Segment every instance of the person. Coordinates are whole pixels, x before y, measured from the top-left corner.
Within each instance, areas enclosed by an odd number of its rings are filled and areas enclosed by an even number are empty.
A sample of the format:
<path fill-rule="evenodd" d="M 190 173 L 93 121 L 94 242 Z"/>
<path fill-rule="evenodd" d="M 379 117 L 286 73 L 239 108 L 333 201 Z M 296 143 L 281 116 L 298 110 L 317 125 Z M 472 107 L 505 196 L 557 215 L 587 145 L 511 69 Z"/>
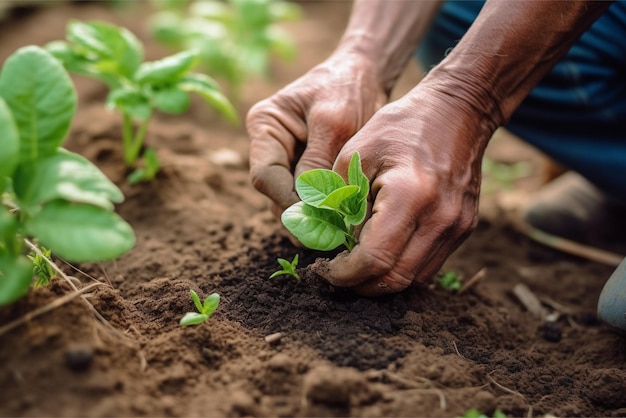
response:
<path fill-rule="evenodd" d="M 483 152 L 496 129 L 503 126 L 579 174 L 565 175 L 555 181 L 556 186 L 525 213 L 529 223 L 558 234 L 570 232 L 581 241 L 590 230 L 589 218 L 601 217 L 613 232 L 626 207 L 626 3 L 595 1 L 555 2 L 536 0 L 517 2 L 355 0 L 345 32 L 331 56 L 300 78 L 254 106 L 247 115 L 247 127 L 250 138 L 250 168 L 253 185 L 270 198 L 276 215 L 299 199 L 294 190 L 294 177 L 311 168 L 332 168 L 345 177 L 350 157 L 358 149 L 365 173 L 371 182 L 371 209 L 359 235 L 359 242 L 351 253 L 344 252 L 328 262 L 324 277 L 333 285 L 352 288 L 366 297 L 401 291 L 414 282 L 428 281 L 476 226 Z M 426 73 L 418 84 L 398 100 L 387 102 L 395 83 L 416 50 Z M 611 305 L 620 327 L 626 328 L 626 297 Z"/>

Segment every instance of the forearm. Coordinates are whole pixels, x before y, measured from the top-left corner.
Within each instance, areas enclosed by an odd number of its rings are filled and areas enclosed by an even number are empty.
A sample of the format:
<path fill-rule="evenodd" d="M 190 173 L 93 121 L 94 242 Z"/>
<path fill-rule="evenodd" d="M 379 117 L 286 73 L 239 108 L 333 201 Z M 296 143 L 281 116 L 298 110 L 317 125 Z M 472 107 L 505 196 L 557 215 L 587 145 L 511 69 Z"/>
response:
<path fill-rule="evenodd" d="M 338 50 L 349 49 L 367 56 L 377 63 L 380 80 L 385 90 L 389 93 L 426 32 L 441 4 L 441 0 L 355 0 L 348 25 L 339 45 Z"/>
<path fill-rule="evenodd" d="M 611 2 L 591 1 L 514 1 L 488 0 L 474 23 L 453 51 L 427 76 L 436 88 L 466 101 L 495 127 L 506 123 L 520 103 L 541 79 L 569 49 L 580 36 L 609 6 Z"/>

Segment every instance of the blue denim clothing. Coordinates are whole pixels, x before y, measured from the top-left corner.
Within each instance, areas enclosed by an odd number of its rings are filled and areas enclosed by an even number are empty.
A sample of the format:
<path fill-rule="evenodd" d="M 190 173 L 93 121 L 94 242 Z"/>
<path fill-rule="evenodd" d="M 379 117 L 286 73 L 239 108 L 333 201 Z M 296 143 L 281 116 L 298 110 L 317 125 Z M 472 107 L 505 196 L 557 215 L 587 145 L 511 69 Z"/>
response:
<path fill-rule="evenodd" d="M 511 131 L 564 165 L 580 173 L 608 194 L 623 200 L 626 196 L 626 1 L 612 3 L 608 9 L 577 42 L 552 70 L 532 91 L 516 111 L 506 127 Z M 474 20 L 482 7 L 483 1 L 448 1 L 442 7 L 418 52 L 418 57 L 426 70 L 438 63 L 449 49 L 454 47 Z"/>

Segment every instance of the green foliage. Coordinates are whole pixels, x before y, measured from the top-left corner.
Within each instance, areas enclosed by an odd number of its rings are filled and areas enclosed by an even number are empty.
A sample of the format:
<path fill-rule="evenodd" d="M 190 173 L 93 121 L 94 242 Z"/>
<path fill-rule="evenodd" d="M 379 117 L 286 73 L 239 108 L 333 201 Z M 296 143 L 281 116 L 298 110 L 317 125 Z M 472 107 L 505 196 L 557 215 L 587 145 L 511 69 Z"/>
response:
<path fill-rule="evenodd" d="M 282 269 L 277 271 L 270 275 L 270 279 L 274 278 L 281 275 L 287 275 L 293 277 L 298 283 L 301 279 L 299 275 L 296 270 L 299 260 L 299 256 L 300 255 L 296 254 L 291 262 L 287 260 L 282 258 L 278 258 L 277 260 Z"/>
<path fill-rule="evenodd" d="M 462 287 L 461 283 L 461 279 L 459 275 L 451 271 L 449 271 L 445 273 L 444 272 L 443 276 L 438 279 L 438 284 L 444 289 L 450 291 L 459 291 Z"/>
<path fill-rule="evenodd" d="M 180 50 L 193 48 L 199 51 L 200 63 L 208 73 L 226 82 L 231 90 L 231 96 L 236 98 L 241 84 L 251 75 L 269 76 L 269 58 L 274 55 L 285 60 L 292 59 L 296 53 L 295 44 L 288 33 L 277 25 L 280 22 L 300 19 L 301 13 L 300 8 L 295 4 L 279 0 L 231 0 L 224 2 L 215 0 L 195 1 L 178 1 L 158 0 L 154 2 L 160 10 L 151 19 L 151 32 L 158 41 Z"/>
<path fill-rule="evenodd" d="M 312 249 L 326 251 L 332 250 L 343 244 L 350 250 L 356 245 L 356 238 L 353 229 L 364 221 L 367 208 L 367 197 L 369 193 L 369 181 L 362 170 L 359 153 L 355 152 L 351 159 L 348 171 L 348 185 L 339 174 L 331 170 L 323 169 L 316 169 L 303 172 L 296 180 L 296 190 L 301 200 L 288 208 L 283 212 L 281 219 L 286 228 L 305 246 Z"/>
<path fill-rule="evenodd" d="M 140 40 L 128 30 L 105 22 L 89 22 L 71 21 L 67 28 L 66 41 L 55 41 L 45 46 L 55 57 L 61 61 L 68 71 L 100 80 L 109 87 L 107 106 L 120 112 L 123 116 L 124 161 L 128 167 L 135 167 L 142 149 L 149 121 L 155 110 L 172 114 L 180 114 L 186 111 L 190 104 L 190 93 L 197 93 L 229 120 L 233 122 L 237 121 L 236 111 L 228 100 L 221 92 L 216 82 L 206 75 L 191 72 L 198 59 L 198 53 L 194 50 L 186 50 L 153 62 L 143 62 L 144 52 Z M 150 151 L 143 155 L 144 161 L 143 168 L 132 174 L 132 182 L 153 179 L 158 171 L 159 165 L 154 152 Z"/>
<path fill-rule="evenodd" d="M 215 293 L 209 295 L 202 304 L 199 297 L 195 290 L 190 290 L 190 295 L 198 312 L 187 312 L 180 321 L 180 326 L 198 325 L 206 321 L 218 307 L 220 300 L 219 294 Z"/>
<path fill-rule="evenodd" d="M 132 228 L 115 213 L 113 204 L 123 202 L 123 194 L 98 168 L 84 158 L 61 148 L 69 129 L 76 107 L 76 96 L 71 80 L 59 62 L 45 50 L 35 46 L 28 46 L 18 50 L 5 61 L 0 76 L 0 173 L 0 194 L 2 198 L 0 205 L 0 305 L 8 304 L 24 295 L 30 287 L 34 269 L 37 276 L 49 274 L 42 259 L 29 260 L 25 255 L 24 239 L 31 237 L 59 256 L 74 262 L 101 261 L 119 257 L 133 247 L 135 240 Z"/>
<path fill-rule="evenodd" d="M 36 278 L 35 287 L 40 287 L 48 285 L 57 275 L 57 273 L 51 265 L 51 250 L 43 248 L 41 248 L 41 255 L 38 253 L 32 253 L 28 255 L 29 260 L 33 263 L 33 274 Z"/>
<path fill-rule="evenodd" d="M 473 408 L 473 409 L 468 410 L 462 417 L 463 418 L 489 418 L 487 414 L 482 413 L 478 410 Z M 492 418 L 507 418 L 506 414 L 504 414 L 501 410 L 497 409 L 493 412 Z"/>

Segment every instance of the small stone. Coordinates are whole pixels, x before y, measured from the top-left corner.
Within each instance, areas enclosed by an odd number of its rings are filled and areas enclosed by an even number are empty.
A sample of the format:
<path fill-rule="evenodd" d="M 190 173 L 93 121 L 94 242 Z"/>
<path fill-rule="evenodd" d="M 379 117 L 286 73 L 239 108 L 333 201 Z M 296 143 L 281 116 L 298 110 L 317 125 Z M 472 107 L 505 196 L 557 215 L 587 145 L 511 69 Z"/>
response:
<path fill-rule="evenodd" d="M 92 347 L 86 344 L 76 344 L 71 346 L 66 350 L 65 355 L 66 364 L 69 369 L 75 372 L 81 372 L 85 371 L 89 368 L 93 361 L 94 351 Z"/>

